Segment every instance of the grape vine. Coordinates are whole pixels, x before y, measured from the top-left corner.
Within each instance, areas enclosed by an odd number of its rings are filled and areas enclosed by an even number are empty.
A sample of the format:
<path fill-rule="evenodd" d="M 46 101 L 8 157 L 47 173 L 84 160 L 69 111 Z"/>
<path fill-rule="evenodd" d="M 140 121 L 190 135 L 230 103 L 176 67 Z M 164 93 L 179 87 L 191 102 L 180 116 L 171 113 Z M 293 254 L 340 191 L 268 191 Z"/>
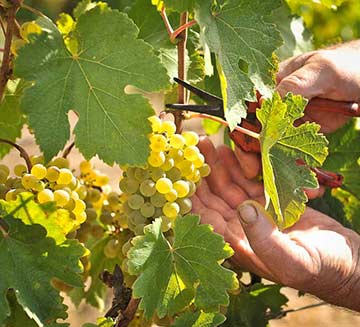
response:
<path fill-rule="evenodd" d="M 0 327 L 32 326 L 68 326 L 68 307 L 63 303 L 66 296 L 77 306 L 84 302 L 98 309 L 98 321 L 84 323 L 83 327 L 164 326 L 267 326 L 270 319 L 278 319 L 296 309 L 283 310 L 289 300 L 281 293 L 281 285 L 265 285 L 259 277 L 253 275 L 249 284 L 231 259 L 235 251 L 192 210 L 192 198 L 201 182 L 211 174 L 211 170 L 199 148 L 199 134 L 189 127 L 199 117 L 207 134 L 222 133 L 231 147 L 230 132 L 241 133 L 256 141 L 261 153 L 263 170 L 259 180 L 264 181 L 266 208 L 279 228 L 287 228 L 297 221 L 305 209 L 307 199 L 303 188 L 317 188 L 318 182 L 311 168 L 321 166 L 344 175 L 344 184 L 309 204 L 321 210 L 336 205 L 339 219 L 355 230 L 360 231 L 360 223 L 352 219 L 354 212 L 360 212 L 360 200 L 357 196 L 359 173 L 359 133 L 353 121 L 326 139 L 319 131 L 319 126 L 310 122 L 294 128 L 294 121 L 303 116 L 306 102 L 302 97 L 289 94 L 283 99 L 274 91 L 274 76 L 278 61 L 296 53 L 303 40 L 289 29 L 293 18 L 286 2 L 281 0 L 177 1 L 136 0 L 116 5 L 88 0 L 79 1 L 73 11 L 62 13 L 54 21 L 24 1 L 0 1 L 0 22 L 4 36 L 3 57 L 0 69 L 0 157 L 4 157 L 14 148 L 21 156 L 15 164 L 0 163 L 0 274 Z M 223 97 L 225 117 L 219 118 L 207 113 L 194 113 L 164 109 L 164 103 L 203 104 L 203 100 L 172 82 L 175 76 Z M 122 168 L 119 181 L 101 171 L 92 160 L 96 156 L 107 164 Z M 19 139 L 26 128 L 39 146 L 41 155 L 32 155 Z M 156 92 L 161 94 L 163 104 L 154 110 L 147 96 Z M 344 150 L 341 163 L 338 156 L 344 146 L 344 140 L 353 147 L 351 152 Z M 75 127 L 71 130 L 68 115 L 72 110 L 76 115 Z M 112 304 L 104 309 L 108 289 L 112 290 Z M 72 155 L 76 148 L 84 158 L 77 164 Z M 256 124 L 256 131 L 241 122 L 245 118 Z M 267 97 L 258 104 L 256 91 Z M 34 19 L 24 19 L 24 12 L 36 15 Z"/>

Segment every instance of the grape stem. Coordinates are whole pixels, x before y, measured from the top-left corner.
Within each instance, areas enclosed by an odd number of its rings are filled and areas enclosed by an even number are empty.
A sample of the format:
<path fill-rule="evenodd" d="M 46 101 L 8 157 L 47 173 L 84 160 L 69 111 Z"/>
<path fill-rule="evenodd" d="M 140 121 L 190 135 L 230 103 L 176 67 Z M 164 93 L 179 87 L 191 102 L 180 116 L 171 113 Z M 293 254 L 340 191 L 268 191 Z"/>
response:
<path fill-rule="evenodd" d="M 132 298 L 131 299 L 127 307 L 124 311 L 120 312 L 116 322 L 115 327 L 125 327 L 129 325 L 134 318 L 138 307 L 141 300 Z"/>
<path fill-rule="evenodd" d="M 271 314 L 271 313 L 267 315 L 267 319 L 280 319 L 284 317 L 289 313 L 292 313 L 309 309 L 325 305 L 329 305 L 328 304 L 327 302 L 320 302 L 313 304 L 304 306 L 299 308 L 286 310 L 280 312 L 275 314 Z"/>
<path fill-rule="evenodd" d="M 72 142 L 68 147 L 64 149 L 62 157 L 66 159 L 71 152 L 75 145 L 75 142 Z"/>
<path fill-rule="evenodd" d="M 225 126 L 229 126 L 228 122 L 220 118 L 206 114 L 200 113 L 190 114 L 190 118 L 204 118 L 212 120 L 221 124 Z M 259 140 L 260 138 L 260 134 L 257 133 L 249 130 L 245 128 L 240 126 L 237 126 L 233 129 L 247 135 L 251 137 Z"/>
<path fill-rule="evenodd" d="M 19 145 L 11 141 L 4 139 L 0 138 L 0 143 L 4 143 L 9 145 L 15 148 L 19 151 L 21 157 L 25 160 L 27 167 L 29 173 L 30 173 L 32 166 L 32 164 L 29 156 L 25 149 Z"/>

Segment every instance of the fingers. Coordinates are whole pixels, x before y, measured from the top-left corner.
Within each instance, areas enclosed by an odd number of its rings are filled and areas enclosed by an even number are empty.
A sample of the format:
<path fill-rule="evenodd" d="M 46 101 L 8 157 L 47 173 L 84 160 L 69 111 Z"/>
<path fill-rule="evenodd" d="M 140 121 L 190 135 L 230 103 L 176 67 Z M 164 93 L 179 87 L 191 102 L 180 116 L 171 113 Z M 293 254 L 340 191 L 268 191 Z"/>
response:
<path fill-rule="evenodd" d="M 283 98 L 288 92 L 301 95 L 308 99 L 310 99 L 317 96 L 321 96 L 324 92 L 324 85 L 326 85 L 326 82 L 324 74 L 321 74 L 322 67 L 318 63 L 314 62 L 313 63 L 309 63 L 288 75 L 282 79 L 277 86 L 276 89 L 280 94 Z"/>
<path fill-rule="evenodd" d="M 309 199 L 313 199 L 318 198 L 324 195 L 326 188 L 323 186 L 319 186 L 319 188 L 315 189 L 306 189 L 304 190 L 306 194 Z"/>
<path fill-rule="evenodd" d="M 258 154 L 256 153 L 247 153 L 240 148 L 236 147 L 234 152 L 237 159 L 241 167 L 242 171 L 244 175 L 247 179 L 252 179 L 258 176 L 261 170 L 261 161 Z"/>
<path fill-rule="evenodd" d="M 253 201 L 245 201 L 238 209 L 240 220 L 248 240 L 254 252 L 257 256 L 268 268 L 275 277 L 282 283 L 289 286 L 299 286 L 299 280 L 306 279 L 311 274 L 312 268 L 312 259 L 307 251 L 296 243 L 286 234 L 279 231 L 266 214 L 264 209 L 257 203 Z"/>

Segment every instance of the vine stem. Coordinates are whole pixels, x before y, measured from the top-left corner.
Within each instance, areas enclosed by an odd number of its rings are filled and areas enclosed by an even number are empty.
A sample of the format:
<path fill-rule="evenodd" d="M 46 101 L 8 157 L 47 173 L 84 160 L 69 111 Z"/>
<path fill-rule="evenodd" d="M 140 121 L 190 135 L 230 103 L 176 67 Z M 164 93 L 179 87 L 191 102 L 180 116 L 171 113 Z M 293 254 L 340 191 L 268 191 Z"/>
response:
<path fill-rule="evenodd" d="M 280 319 L 287 315 L 288 313 L 292 313 L 301 311 L 317 307 L 325 305 L 329 305 L 328 304 L 327 302 L 320 302 L 314 304 L 308 305 L 298 308 L 294 309 L 290 309 L 282 311 L 278 314 L 273 316 L 269 315 L 268 318 L 273 319 Z"/>
<path fill-rule="evenodd" d="M 220 118 L 206 114 L 200 113 L 190 114 L 190 118 L 204 118 L 212 120 L 221 124 L 225 126 L 229 126 L 228 122 Z M 259 140 L 260 138 L 260 134 L 257 133 L 249 130 L 240 126 L 236 126 L 234 130 L 236 130 L 251 137 Z"/>
<path fill-rule="evenodd" d="M 71 152 L 75 145 L 75 142 L 72 142 L 63 152 L 63 153 L 62 157 L 66 159 L 67 157 Z"/>
<path fill-rule="evenodd" d="M 8 80 L 11 74 L 11 58 L 12 60 L 11 51 L 11 45 L 13 36 L 16 26 L 16 14 L 21 4 L 19 0 L 12 0 L 13 6 L 7 11 L 8 15 L 7 20 L 7 25 L 6 29 L 5 38 L 4 52 L 0 69 L 0 99 L 2 99 L 4 94 L 5 88 Z"/>
<path fill-rule="evenodd" d="M 32 166 L 32 164 L 29 156 L 25 149 L 19 145 L 11 141 L 4 139 L 0 138 L 0 143 L 4 143 L 10 145 L 15 148 L 19 151 L 21 157 L 25 160 L 27 167 L 29 173 L 30 173 Z"/>
<path fill-rule="evenodd" d="M 132 298 L 131 299 L 126 309 L 118 315 L 121 317 L 116 323 L 115 327 L 127 327 L 134 318 L 138 307 L 140 302 L 140 299 L 136 299 Z"/>
<path fill-rule="evenodd" d="M 185 30 L 198 23 L 197 22 L 196 20 L 192 20 L 182 25 L 174 31 L 171 33 L 170 38 L 171 42 L 174 43 L 176 42 L 176 38 Z"/>

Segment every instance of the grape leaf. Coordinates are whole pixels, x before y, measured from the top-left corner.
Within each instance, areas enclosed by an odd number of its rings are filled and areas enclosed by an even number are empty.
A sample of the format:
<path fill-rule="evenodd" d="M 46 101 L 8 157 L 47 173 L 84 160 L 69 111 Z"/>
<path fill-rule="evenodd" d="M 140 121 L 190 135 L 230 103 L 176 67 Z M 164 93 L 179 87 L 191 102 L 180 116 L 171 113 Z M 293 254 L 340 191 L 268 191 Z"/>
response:
<path fill-rule="evenodd" d="M 318 183 L 315 174 L 306 166 L 297 164 L 295 160 L 301 160 L 310 166 L 320 166 L 327 157 L 327 139 L 319 132 L 320 126 L 314 123 L 305 123 L 297 127 L 292 126 L 295 120 L 302 117 L 306 102 L 301 96 L 296 96 L 289 93 L 283 101 L 278 93 L 274 93 L 273 98 L 263 102 L 261 109 L 257 111 L 257 117 L 262 125 L 260 138 L 266 206 L 275 221 L 280 228 L 285 228 L 290 226 L 298 220 L 305 209 L 306 195 L 302 189 L 307 188 L 318 188 Z"/>
<path fill-rule="evenodd" d="M 20 108 L 20 98 L 25 87 L 26 83 L 19 81 L 9 81 L 6 90 L 5 96 L 0 105 L 0 138 L 15 142 L 16 138 L 21 137 L 21 131 L 25 121 L 24 116 Z M 2 158 L 10 151 L 11 147 L 6 144 L 0 143 L 0 158 Z"/>
<path fill-rule="evenodd" d="M 172 315 L 189 305 L 193 301 L 196 307 L 205 311 L 218 310 L 219 305 L 228 305 L 228 295 L 226 291 L 237 288 L 238 284 L 235 274 L 219 265 L 217 262 L 231 256 L 233 252 L 229 245 L 225 243 L 222 237 L 214 233 L 209 225 L 199 225 L 199 217 L 188 215 L 177 219 L 174 228 L 174 241 L 173 246 L 167 241 L 161 231 L 161 219 L 156 220 L 145 228 L 145 236 L 137 238 L 134 246 L 128 253 L 128 265 L 130 274 L 140 274 L 133 286 L 133 297 L 142 298 L 139 307 L 144 310 L 144 315 L 148 319 L 156 312 L 161 319 L 166 315 Z"/>
<path fill-rule="evenodd" d="M 56 210 L 56 207 L 52 205 L 39 205 L 34 200 L 34 195 L 30 193 L 20 193 L 15 201 L 8 201 L 0 200 L 0 211 L 22 220 L 27 225 L 36 224 L 40 224 L 46 229 L 48 237 L 52 237 L 56 242 L 58 244 L 63 243 L 66 239 L 66 235 L 77 227 L 82 223 L 71 218 L 68 210 L 62 209 Z"/>
<path fill-rule="evenodd" d="M 230 295 L 230 304 L 227 311 L 225 323 L 221 326 L 228 327 L 236 326 L 239 327 L 251 327 L 255 326 L 260 327 L 267 327 L 269 318 L 267 318 L 266 314 L 268 310 L 275 314 L 280 312 L 282 306 L 284 306 L 289 300 L 280 292 L 282 286 L 278 285 L 266 285 L 258 283 L 252 286 L 247 290 L 237 295 Z"/>
<path fill-rule="evenodd" d="M 104 248 L 110 238 L 107 236 L 98 241 L 91 247 L 89 247 L 90 253 L 89 259 L 90 263 L 90 267 L 89 275 L 91 278 L 90 285 L 87 285 L 86 290 L 77 288 L 70 292 L 70 296 L 75 305 L 79 305 L 82 299 L 85 299 L 85 301 L 95 307 L 102 309 L 104 308 L 104 300 L 107 289 L 107 286 L 100 280 L 99 276 L 104 270 L 113 271 L 115 264 L 119 263 L 119 258 L 112 259 L 108 258 L 104 255 Z"/>
<path fill-rule="evenodd" d="M 185 326 L 190 327 L 213 327 L 220 326 L 224 322 L 226 318 L 222 314 L 218 313 L 214 313 L 212 312 L 208 313 L 200 311 L 191 312 L 188 311 L 176 318 L 175 323 L 171 326 L 176 327 L 181 327 Z"/>
<path fill-rule="evenodd" d="M 81 287 L 83 283 L 79 274 L 83 270 L 78 259 L 85 254 L 85 248 L 76 241 L 68 240 L 60 245 L 56 245 L 53 239 L 46 237 L 46 231 L 41 225 L 26 225 L 20 220 L 9 216 L 1 219 L 2 225 L 6 224 L 9 228 L 5 233 L 4 226 L 0 235 L 0 275 L 0 293 L 2 297 L 0 301 L 0 323 L 2 323 L 10 313 L 9 305 L 6 299 L 6 294 L 9 289 L 14 289 L 18 301 L 24 309 L 32 313 L 32 318 L 39 324 L 44 324 L 54 326 L 64 326 L 56 323 L 56 319 L 60 318 L 64 319 L 67 317 L 66 310 L 58 291 L 53 288 L 50 283 L 53 278 L 57 278 L 74 287 Z"/>
<path fill-rule="evenodd" d="M 85 327 L 113 327 L 114 325 L 114 323 L 111 318 L 101 318 L 97 319 L 97 324 L 90 323 L 87 323 L 82 326 Z"/>
<path fill-rule="evenodd" d="M 149 152 L 147 135 L 150 131 L 150 125 L 146 118 L 154 113 L 147 100 L 138 94 L 126 95 L 123 88 L 129 84 L 148 91 L 157 91 L 167 87 L 168 80 L 166 72 L 150 46 L 137 38 L 138 30 L 134 23 L 124 14 L 114 10 L 96 7 L 80 16 L 73 32 L 78 44 L 78 53 L 70 53 L 64 44 L 63 37 L 52 23 L 45 18 L 39 18 L 37 22 L 43 29 L 41 35 L 31 35 L 32 42 L 21 49 L 15 63 L 15 74 L 28 80 L 34 80 L 36 85 L 26 90 L 22 102 L 22 108 L 28 114 L 30 127 L 34 129 L 36 139 L 47 160 L 54 156 L 65 144 L 69 137 L 69 124 L 66 113 L 70 110 L 75 110 L 79 116 L 79 120 L 74 130 L 76 136 L 75 144 L 86 158 L 90 158 L 97 154 L 108 164 L 115 162 L 123 164 L 141 165 L 145 163 Z"/>
<path fill-rule="evenodd" d="M 269 91 L 273 84 L 271 73 L 275 67 L 272 61 L 272 54 L 282 43 L 280 34 L 273 24 L 265 22 L 264 18 L 281 5 L 281 0 L 229 0 L 219 8 L 213 9 L 213 1 L 199 2 L 195 11 L 195 17 L 200 26 L 202 34 L 211 51 L 216 54 L 222 69 L 222 95 L 226 109 L 225 116 L 232 130 L 245 116 L 247 108 L 245 101 L 255 101 L 255 87 L 262 95 L 269 95 Z"/>

